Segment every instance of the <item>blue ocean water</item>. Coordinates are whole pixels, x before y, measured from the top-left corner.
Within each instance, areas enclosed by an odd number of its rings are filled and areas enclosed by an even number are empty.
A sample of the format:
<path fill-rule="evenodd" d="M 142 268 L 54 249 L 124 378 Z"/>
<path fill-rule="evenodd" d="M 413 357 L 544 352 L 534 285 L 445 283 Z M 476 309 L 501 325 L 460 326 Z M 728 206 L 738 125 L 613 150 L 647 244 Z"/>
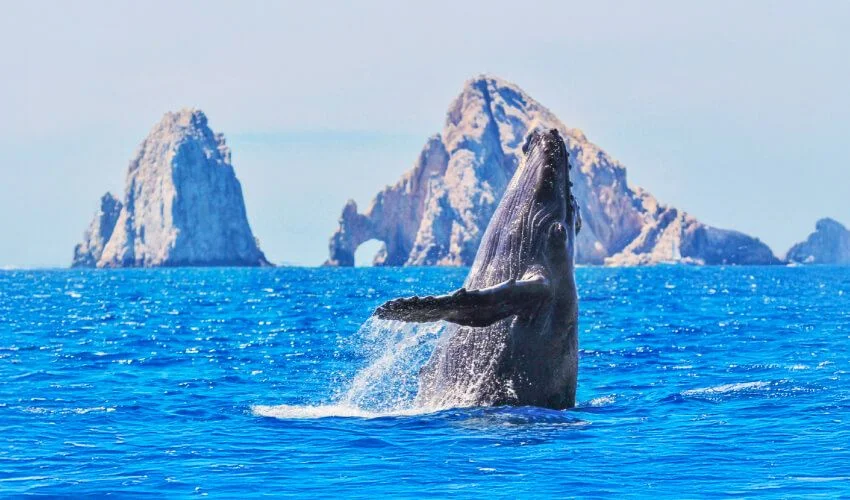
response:
<path fill-rule="evenodd" d="M 633 496 L 850 496 L 850 268 L 731 267 L 727 268 L 657 267 L 629 269 L 579 268 L 577 275 L 581 295 L 579 407 L 565 412 L 534 408 L 459 408 L 426 413 L 410 406 L 417 371 L 441 331 L 440 325 L 414 327 L 367 320 L 377 304 L 403 294 L 449 291 L 463 281 L 465 269 L 198 269 L 0 272 L 0 496 L 28 493 L 65 496 L 114 493 L 124 496 L 251 496 L 261 494 L 306 496 L 447 495 L 462 497 Z"/>

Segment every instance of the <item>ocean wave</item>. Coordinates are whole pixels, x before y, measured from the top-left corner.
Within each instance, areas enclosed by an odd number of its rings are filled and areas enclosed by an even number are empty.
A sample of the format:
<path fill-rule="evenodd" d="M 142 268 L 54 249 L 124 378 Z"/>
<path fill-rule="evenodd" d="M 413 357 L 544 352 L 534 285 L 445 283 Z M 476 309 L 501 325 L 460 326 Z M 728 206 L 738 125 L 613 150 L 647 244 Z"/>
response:
<path fill-rule="evenodd" d="M 676 394 L 674 398 L 688 399 L 689 398 L 700 399 L 713 402 L 719 402 L 733 399 L 750 398 L 782 398 L 796 396 L 801 394 L 812 393 L 822 389 L 817 386 L 783 379 L 775 381 L 758 381 L 730 383 L 686 390 Z"/>

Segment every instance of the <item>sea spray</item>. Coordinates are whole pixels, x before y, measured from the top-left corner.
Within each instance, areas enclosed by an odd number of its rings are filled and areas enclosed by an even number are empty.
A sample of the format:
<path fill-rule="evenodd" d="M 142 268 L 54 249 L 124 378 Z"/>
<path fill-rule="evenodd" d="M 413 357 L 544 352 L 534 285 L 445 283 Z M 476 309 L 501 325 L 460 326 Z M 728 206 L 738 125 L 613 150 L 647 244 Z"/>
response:
<path fill-rule="evenodd" d="M 418 389 L 419 371 L 431 355 L 449 325 L 442 323 L 417 324 L 383 320 L 370 316 L 351 339 L 347 339 L 345 348 L 357 352 L 363 360 L 359 368 L 349 374 L 342 374 L 334 385 L 337 389 L 329 404 L 311 405 L 256 405 L 251 408 L 254 415 L 286 419 L 307 419 L 329 417 L 349 417 L 372 418 L 390 415 L 414 414 L 430 412 L 430 408 L 416 407 L 415 400 Z"/>
<path fill-rule="evenodd" d="M 418 388 L 418 372 L 430 356 L 438 340 L 446 327 L 445 323 L 416 324 L 382 320 L 371 316 L 361 327 L 356 336 L 359 347 L 365 355 L 366 361 L 363 368 L 356 373 L 337 395 L 335 399 L 338 404 L 373 412 L 395 412 L 413 409 L 414 401 Z"/>

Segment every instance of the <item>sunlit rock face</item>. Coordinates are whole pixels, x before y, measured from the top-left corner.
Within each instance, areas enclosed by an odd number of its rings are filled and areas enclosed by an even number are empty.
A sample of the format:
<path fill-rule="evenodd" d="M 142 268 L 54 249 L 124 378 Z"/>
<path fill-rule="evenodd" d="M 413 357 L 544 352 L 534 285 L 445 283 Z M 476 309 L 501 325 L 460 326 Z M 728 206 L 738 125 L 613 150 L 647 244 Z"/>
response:
<path fill-rule="evenodd" d="M 788 261 L 807 264 L 833 264 L 850 265 L 850 231 L 837 221 L 829 218 L 817 220 L 815 232 L 811 233 L 805 241 L 796 244 L 789 249 L 786 257 Z"/>
<path fill-rule="evenodd" d="M 101 197 L 99 209 L 84 235 L 83 241 L 75 246 L 72 267 L 95 267 L 102 256 L 103 250 L 112 235 L 123 206 L 117 197 L 108 192 Z"/>
<path fill-rule="evenodd" d="M 361 215 L 353 201 L 346 203 L 338 228 L 331 238 L 328 265 L 353 265 L 355 250 L 359 244 L 373 238 L 385 242 L 374 261 L 379 265 L 470 265 L 489 221 L 522 155 L 521 149 L 525 136 L 534 128 L 557 129 L 565 139 L 573 166 L 574 192 L 582 212 L 583 226 L 577 240 L 577 262 L 584 264 L 641 265 L 665 262 L 688 262 L 698 264 L 770 264 L 779 262 L 766 245 L 741 233 L 712 228 L 675 209 L 660 205 L 648 192 L 628 186 L 625 167 L 589 141 L 580 130 L 567 127 L 547 109 L 513 84 L 491 76 L 481 76 L 466 82 L 462 92 L 450 105 L 442 133 L 429 139 L 414 166 L 397 183 L 382 190 Z"/>
<path fill-rule="evenodd" d="M 351 199 L 344 207 L 340 222 L 340 228 L 333 236 L 330 244 L 331 252 L 326 265 L 352 266 L 354 262 L 354 253 L 358 246 L 369 239 L 376 238 L 385 243 L 376 257 L 375 262 L 380 265 L 402 265 L 406 263 L 416 241 L 416 235 L 425 217 L 427 197 L 422 195 L 430 189 L 429 182 L 444 176 L 448 162 L 448 155 L 440 136 L 434 136 L 428 140 L 412 169 L 404 175 L 394 186 L 388 187 L 379 193 L 372 202 L 366 215 L 359 214 L 356 203 Z"/>
<path fill-rule="evenodd" d="M 254 266 L 269 265 L 251 231 L 247 218 L 241 187 L 230 161 L 230 152 L 221 134 L 214 134 L 208 125 L 206 116 L 199 110 L 185 109 L 176 113 L 167 113 L 142 143 L 130 164 L 127 176 L 124 200 L 109 235 L 100 252 L 89 252 L 84 264 L 99 267 L 214 266 Z M 78 265 L 76 254 L 73 265 Z"/>

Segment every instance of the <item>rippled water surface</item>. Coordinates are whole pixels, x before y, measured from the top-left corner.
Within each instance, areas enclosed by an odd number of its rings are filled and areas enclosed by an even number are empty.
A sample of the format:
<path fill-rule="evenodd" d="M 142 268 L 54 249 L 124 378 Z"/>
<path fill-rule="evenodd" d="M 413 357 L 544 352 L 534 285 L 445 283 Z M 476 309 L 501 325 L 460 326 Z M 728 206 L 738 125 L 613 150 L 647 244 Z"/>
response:
<path fill-rule="evenodd" d="M 441 324 L 416 327 L 366 320 L 382 300 L 418 292 L 444 292 L 460 285 L 464 269 L 205 269 L 0 272 L 0 496 L 24 493 L 73 496 L 88 494 L 227 496 L 265 494 L 374 496 L 379 493 L 410 496 L 423 492 L 461 496 L 743 496 L 850 495 L 850 268 L 710 268 L 662 267 L 639 269 L 578 269 L 581 298 L 579 408 L 567 412 L 532 408 L 472 408 L 424 412 L 411 406 L 417 371 L 440 334 Z"/>

